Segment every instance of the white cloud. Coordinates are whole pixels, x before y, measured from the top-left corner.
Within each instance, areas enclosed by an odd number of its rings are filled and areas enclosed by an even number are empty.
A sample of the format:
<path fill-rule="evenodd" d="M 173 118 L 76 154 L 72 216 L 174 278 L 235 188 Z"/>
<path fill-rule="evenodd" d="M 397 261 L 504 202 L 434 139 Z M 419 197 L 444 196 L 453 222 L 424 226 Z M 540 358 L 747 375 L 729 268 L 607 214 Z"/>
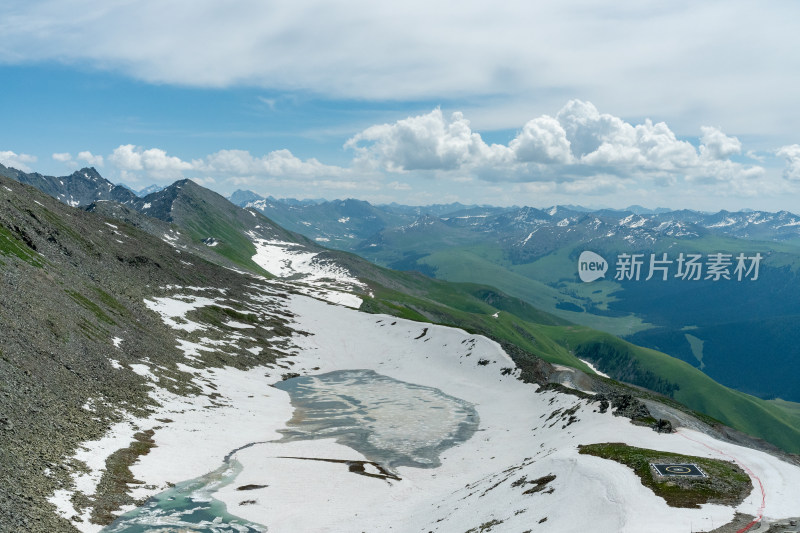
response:
<path fill-rule="evenodd" d="M 204 162 L 198 163 L 197 167 L 206 172 L 230 175 L 252 175 L 266 177 L 281 176 L 304 178 L 341 175 L 346 172 L 343 168 L 323 164 L 313 158 L 303 161 L 292 154 L 289 150 L 284 149 L 271 152 L 264 156 L 257 157 L 244 150 L 222 150 L 207 156 Z"/>
<path fill-rule="evenodd" d="M 742 146 L 740 141 L 735 137 L 728 136 L 718 129 L 713 127 L 704 126 L 700 128 L 703 134 L 701 140 L 700 153 L 704 156 L 713 159 L 724 159 L 737 154 L 741 153 Z"/>
<path fill-rule="evenodd" d="M 469 123 L 459 111 L 454 113 L 448 118 L 443 117 L 442 110 L 438 108 L 427 114 L 400 120 L 393 124 L 383 124 L 370 127 L 348 140 L 344 147 L 354 149 L 360 160 L 371 160 L 378 166 L 387 170 L 397 172 L 421 170 L 454 170 L 469 164 L 477 159 L 492 158 L 502 154 L 493 154 L 494 148 L 486 145 L 478 134 L 471 131 Z"/>
<path fill-rule="evenodd" d="M 784 157 L 786 161 L 786 166 L 783 172 L 783 177 L 788 180 L 793 181 L 800 181 L 800 145 L 795 144 L 782 147 L 776 151 L 776 155 Z"/>
<path fill-rule="evenodd" d="M 188 176 L 202 184 L 211 184 L 223 179 L 238 184 L 252 184 L 264 179 L 275 178 L 286 178 L 308 180 L 320 178 L 336 178 L 349 175 L 349 171 L 341 167 L 326 165 L 313 158 L 306 160 L 299 159 L 288 150 L 277 150 L 260 157 L 256 156 L 245 150 L 221 150 L 201 158 L 188 161 L 168 154 L 165 150 L 158 148 L 146 149 L 128 144 L 117 147 L 107 159 L 127 181 L 139 182 L 138 176 L 143 175 L 156 180 L 175 180 Z M 93 156 L 95 161 L 103 162 L 101 156 Z"/>
<path fill-rule="evenodd" d="M 108 158 L 119 170 L 128 172 L 143 171 L 149 176 L 159 179 L 179 179 L 183 177 L 183 172 L 194 168 L 194 164 L 173 156 L 168 156 L 164 150 L 157 148 L 144 149 L 130 144 L 118 146 Z"/>
<path fill-rule="evenodd" d="M 77 154 L 77 159 L 83 161 L 92 166 L 104 166 L 104 160 L 103 156 L 99 155 L 94 155 L 88 151 L 82 151 Z"/>
<path fill-rule="evenodd" d="M 629 0 L 600 4 L 577 0 L 503 3 L 411 0 L 393 3 L 355 0 L 333 4 L 320 0 L 281 2 L 195 0 L 191 2 L 151 0 L 112 2 L 97 0 L 6 0 L 0 8 L 0 61 L 11 63 L 57 61 L 119 71 L 150 82 L 222 87 L 243 84 L 282 90 L 323 92 L 334 97 L 402 100 L 446 97 L 504 95 L 522 102 L 536 100 L 543 110 L 576 95 L 602 102 L 607 109 L 639 115 L 649 113 L 682 121 L 697 129 L 701 123 L 715 123 L 731 129 L 733 124 L 747 124 L 761 132 L 792 131 L 800 113 L 793 104 L 800 68 L 800 35 L 796 29 L 800 6 L 792 2 L 765 2 L 755 11 L 747 1 L 654 3 Z M 514 127 L 514 117 L 505 116 L 506 127 Z M 509 100 L 496 98 L 488 109 Z"/>
<path fill-rule="evenodd" d="M 677 140 L 675 135 L 664 122 L 653 124 L 648 118 L 643 124 L 633 125 L 609 114 L 601 114 L 592 103 L 572 100 L 558 113 L 557 118 L 564 129 L 571 144 L 573 155 L 584 165 L 607 168 L 616 173 L 624 173 L 634 171 L 672 171 L 689 167 L 696 163 L 697 153 L 690 143 Z"/>
<path fill-rule="evenodd" d="M 52 153 L 52 159 L 70 165 L 74 162 L 72 157 L 70 153 Z"/>
<path fill-rule="evenodd" d="M 515 155 L 518 161 L 542 163 L 558 163 L 567 164 L 573 162 L 573 156 L 571 152 L 571 144 L 561 123 L 550 116 L 544 115 L 526 123 L 521 133 L 516 138 L 512 140 L 509 146 Z"/>
<path fill-rule="evenodd" d="M 76 159 L 84 162 L 91 166 L 98 166 L 102 167 L 104 163 L 104 158 L 100 155 L 94 155 L 88 151 L 80 151 L 75 159 L 69 152 L 57 153 L 52 153 L 52 159 L 65 164 L 66 166 L 73 167 L 78 165 Z"/>
<path fill-rule="evenodd" d="M 539 115 L 523 123 L 515 136 L 506 144 L 487 144 L 462 112 L 445 113 L 439 108 L 423 114 L 365 128 L 343 144 L 354 154 L 348 166 L 327 165 L 314 158 L 302 159 L 285 149 L 257 155 L 245 150 L 225 149 L 189 161 L 159 148 L 122 144 L 105 158 L 87 151 L 78 154 L 77 159 L 96 164 L 107 162 L 122 180 L 133 183 L 173 180 L 188 177 L 205 185 L 218 187 L 245 186 L 261 191 L 304 191 L 308 198 L 354 190 L 363 195 L 373 191 L 407 197 L 427 191 L 435 195 L 457 190 L 469 201 L 492 197 L 511 204 L 517 201 L 517 195 L 551 195 L 555 197 L 643 197 L 643 190 L 673 197 L 756 197 L 760 194 L 787 195 L 795 186 L 759 165 L 748 165 L 729 159 L 743 152 L 741 141 L 715 127 L 700 127 L 702 135 L 695 144 L 680 139 L 666 123 L 643 119 L 637 123 L 598 110 L 591 102 L 570 100 L 554 115 Z M 790 145 L 769 153 L 787 158 L 785 177 L 800 182 L 800 145 Z M 70 153 L 55 153 L 52 159 L 71 162 Z"/>
<path fill-rule="evenodd" d="M 157 148 L 152 148 L 138 152 L 141 166 L 152 175 L 176 176 L 181 175 L 183 171 L 194 169 L 194 164 L 184 161 L 177 157 L 173 156 L 168 156 L 165 151 Z"/>
<path fill-rule="evenodd" d="M 249 152 L 241 150 L 222 150 L 212 155 L 208 156 L 205 170 L 211 172 L 217 172 L 234 175 L 245 175 L 253 173 L 257 170 L 257 164 L 255 159 Z"/>
<path fill-rule="evenodd" d="M 0 151 L 0 164 L 20 170 L 24 172 L 32 172 L 32 168 L 28 166 L 28 163 L 34 163 L 38 160 L 35 156 L 22 153 L 18 154 L 12 151 Z"/>
<path fill-rule="evenodd" d="M 109 159 L 112 163 L 120 169 L 126 171 L 134 171 L 143 170 L 143 166 L 141 162 L 141 154 L 139 153 L 134 145 L 129 144 L 127 145 L 121 145 L 114 150 Z"/>
<path fill-rule="evenodd" d="M 542 181 L 573 182 L 593 180 L 593 185 L 575 185 L 576 190 L 610 190 L 611 183 L 602 175 L 664 184 L 676 184 L 681 179 L 703 183 L 753 179 L 763 175 L 764 169 L 758 166 L 747 166 L 732 161 L 727 157 L 741 152 L 741 142 L 716 128 L 704 127 L 701 147 L 697 149 L 690 143 L 679 139 L 666 123 L 646 120 L 639 124 L 632 124 L 610 114 L 600 113 L 591 102 L 571 100 L 554 117 L 543 115 L 528 121 L 508 145 L 486 144 L 461 113 L 453 113 L 448 120 L 438 108 L 426 114 L 368 128 L 347 141 L 345 147 L 356 150 L 355 165 L 362 167 L 379 168 L 394 174 L 422 170 L 437 175 L 455 173 L 472 175 L 488 181 Z"/>

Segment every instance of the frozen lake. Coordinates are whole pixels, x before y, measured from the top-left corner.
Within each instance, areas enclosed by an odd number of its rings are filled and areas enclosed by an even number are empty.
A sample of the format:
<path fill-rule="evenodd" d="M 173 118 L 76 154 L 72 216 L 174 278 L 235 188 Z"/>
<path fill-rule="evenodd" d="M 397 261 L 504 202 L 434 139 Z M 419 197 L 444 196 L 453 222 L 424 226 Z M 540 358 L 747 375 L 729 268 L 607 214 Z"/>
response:
<path fill-rule="evenodd" d="M 369 370 L 345 370 L 314 376 L 299 377 L 278 383 L 276 387 L 289 392 L 295 412 L 283 433 L 285 441 L 331 438 L 358 451 L 372 461 L 388 467 L 406 466 L 424 468 L 439 466 L 439 453 L 471 437 L 478 427 L 479 418 L 472 404 L 445 394 L 439 390 L 396 380 Z"/>
<path fill-rule="evenodd" d="M 354 473 L 396 479 L 395 467 L 435 468 L 440 465 L 439 456 L 443 451 L 470 438 L 478 428 L 479 418 L 473 404 L 443 393 L 438 389 L 400 381 L 369 370 L 342 370 L 319 375 L 293 378 L 273 385 L 289 394 L 294 411 L 278 441 L 251 443 L 232 452 L 218 469 L 197 479 L 187 481 L 150 499 L 141 507 L 125 514 L 103 531 L 111 533 L 136 533 L 145 531 L 223 533 L 233 532 L 254 533 L 266 530 L 262 526 L 242 520 L 229 513 L 224 504 L 214 498 L 215 491 L 235 482 L 242 469 L 236 459 L 236 452 L 245 448 L 256 449 L 266 456 L 275 457 L 277 447 L 284 451 L 287 443 L 320 439 L 332 439 L 355 450 L 369 461 L 344 461 L 334 457 L 304 458 L 314 460 L 346 463 Z M 271 483 L 267 473 L 266 483 Z"/>

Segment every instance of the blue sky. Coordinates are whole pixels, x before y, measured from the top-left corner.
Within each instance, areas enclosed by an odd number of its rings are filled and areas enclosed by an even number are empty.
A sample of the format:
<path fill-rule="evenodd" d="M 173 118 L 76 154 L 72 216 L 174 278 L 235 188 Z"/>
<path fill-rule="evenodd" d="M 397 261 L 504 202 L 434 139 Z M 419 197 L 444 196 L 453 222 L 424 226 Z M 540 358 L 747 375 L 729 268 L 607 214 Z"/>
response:
<path fill-rule="evenodd" d="M 7 1 L 0 8 L 0 117 L 0 163 L 59 176 L 91 164 L 112 181 L 138 188 L 189 177 L 225 195 L 240 187 L 275 196 L 343 198 L 418 204 L 453 201 L 544 206 L 562 203 L 619 207 L 635 204 L 712 210 L 750 208 L 795 210 L 800 191 L 800 108 L 796 91 L 800 74 L 796 22 L 800 8 L 795 2 L 687 2 L 623 1 L 612 4 L 582 0 L 556 2 L 407 2 L 403 4 L 373 1 L 272 3 L 255 0 Z"/>

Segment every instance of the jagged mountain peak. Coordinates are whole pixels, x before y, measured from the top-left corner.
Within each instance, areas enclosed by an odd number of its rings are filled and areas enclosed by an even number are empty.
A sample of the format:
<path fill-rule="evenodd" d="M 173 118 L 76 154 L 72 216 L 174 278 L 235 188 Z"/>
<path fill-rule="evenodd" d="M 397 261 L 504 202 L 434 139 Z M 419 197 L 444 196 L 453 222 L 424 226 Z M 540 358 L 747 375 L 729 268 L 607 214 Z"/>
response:
<path fill-rule="evenodd" d="M 96 181 L 108 181 L 99 174 L 95 167 L 84 167 L 72 173 L 69 177 L 80 179 L 82 178 L 91 180 Z"/>
<path fill-rule="evenodd" d="M 66 176 L 57 177 L 53 176 L 47 176 L 37 173 L 26 173 L 13 168 L 1 167 L 0 174 L 23 183 L 33 186 L 65 203 L 74 207 L 87 205 L 98 200 L 109 200 L 131 205 L 137 200 L 136 194 L 125 187 L 116 185 L 106 179 L 93 167 L 85 167 Z"/>
<path fill-rule="evenodd" d="M 237 205 L 243 206 L 249 203 L 264 199 L 263 197 L 249 190 L 245 190 L 237 189 L 228 197 L 231 202 Z"/>

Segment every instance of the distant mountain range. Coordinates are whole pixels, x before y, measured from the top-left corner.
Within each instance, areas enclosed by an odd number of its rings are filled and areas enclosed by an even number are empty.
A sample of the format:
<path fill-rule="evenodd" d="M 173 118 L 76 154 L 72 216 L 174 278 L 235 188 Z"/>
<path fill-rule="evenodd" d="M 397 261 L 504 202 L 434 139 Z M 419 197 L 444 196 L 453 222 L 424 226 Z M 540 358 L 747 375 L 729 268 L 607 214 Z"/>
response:
<path fill-rule="evenodd" d="M 372 244 L 364 241 L 385 230 L 402 230 L 403 226 L 423 223 L 431 217 L 439 218 L 446 227 L 468 227 L 475 232 L 488 233 L 510 243 L 516 239 L 518 248 L 524 248 L 531 239 L 525 240 L 532 232 L 547 231 L 560 235 L 571 233 L 570 239 L 586 241 L 618 235 L 634 244 L 645 244 L 658 236 L 695 237 L 711 234 L 750 239 L 782 241 L 800 238 L 800 216 L 786 211 L 772 212 L 745 210 L 736 212 L 722 211 L 710 213 L 689 210 L 649 209 L 634 205 L 622 210 L 606 209 L 592 210 L 578 206 L 554 206 L 549 208 L 517 207 L 469 206 L 458 203 L 426 206 L 374 205 L 364 201 L 349 199 L 308 204 L 288 203 L 271 197 L 265 198 L 250 191 L 238 190 L 229 199 L 237 205 L 257 209 L 280 224 L 321 242 L 336 243 L 340 248 L 354 250 Z M 359 225 L 360 221 L 370 221 L 372 225 Z"/>

